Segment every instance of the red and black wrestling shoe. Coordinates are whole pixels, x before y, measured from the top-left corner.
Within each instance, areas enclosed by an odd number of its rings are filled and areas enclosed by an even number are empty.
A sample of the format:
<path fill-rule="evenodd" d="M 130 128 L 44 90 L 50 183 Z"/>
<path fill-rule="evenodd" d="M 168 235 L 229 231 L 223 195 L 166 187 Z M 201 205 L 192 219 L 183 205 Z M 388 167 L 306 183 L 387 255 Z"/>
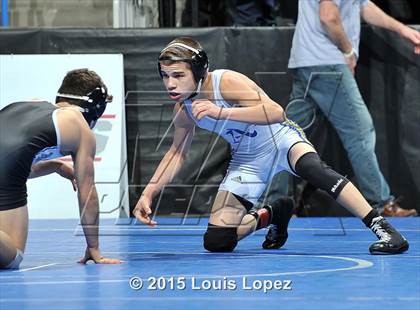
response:
<path fill-rule="evenodd" d="M 288 236 L 287 228 L 295 206 L 294 200 L 289 197 L 285 197 L 277 200 L 271 206 L 272 215 L 271 224 L 265 238 L 265 240 L 262 245 L 263 249 L 278 249 L 286 243 Z"/>

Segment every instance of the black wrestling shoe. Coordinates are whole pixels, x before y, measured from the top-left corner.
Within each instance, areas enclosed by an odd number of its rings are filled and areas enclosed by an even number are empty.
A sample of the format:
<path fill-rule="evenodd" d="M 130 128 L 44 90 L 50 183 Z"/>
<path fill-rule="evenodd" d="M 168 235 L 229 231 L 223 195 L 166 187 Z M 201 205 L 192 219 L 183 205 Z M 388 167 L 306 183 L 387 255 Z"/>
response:
<path fill-rule="evenodd" d="M 370 253 L 375 255 L 395 254 L 399 254 L 404 252 L 408 250 L 409 245 L 406 239 L 388 223 L 388 221 L 381 216 L 372 219 L 371 229 L 375 233 L 379 240 L 371 245 L 369 248 Z"/>
<path fill-rule="evenodd" d="M 262 249 L 278 249 L 286 243 L 288 236 L 287 228 L 294 209 L 294 199 L 286 197 L 285 198 L 281 198 L 276 201 L 271 205 L 272 219 L 271 224 L 265 238 L 265 240 L 262 245 Z"/>

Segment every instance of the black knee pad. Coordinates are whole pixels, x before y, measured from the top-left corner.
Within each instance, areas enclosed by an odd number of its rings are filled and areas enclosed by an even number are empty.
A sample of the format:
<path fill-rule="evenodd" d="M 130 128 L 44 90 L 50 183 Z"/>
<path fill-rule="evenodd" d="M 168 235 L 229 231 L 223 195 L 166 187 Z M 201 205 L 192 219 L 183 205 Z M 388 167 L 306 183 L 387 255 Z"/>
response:
<path fill-rule="evenodd" d="M 225 227 L 214 225 L 209 223 L 206 233 L 204 235 L 204 248 L 211 252 L 231 252 L 236 246 L 238 242 L 237 229 L 236 227 Z"/>
<path fill-rule="evenodd" d="M 324 190 L 335 199 L 337 198 L 344 187 L 349 181 L 343 176 L 339 174 L 333 170 L 321 160 L 318 154 L 314 152 L 310 152 L 305 154 L 299 158 L 295 165 L 295 171 L 299 176 L 307 181 L 311 184 L 316 187 Z"/>

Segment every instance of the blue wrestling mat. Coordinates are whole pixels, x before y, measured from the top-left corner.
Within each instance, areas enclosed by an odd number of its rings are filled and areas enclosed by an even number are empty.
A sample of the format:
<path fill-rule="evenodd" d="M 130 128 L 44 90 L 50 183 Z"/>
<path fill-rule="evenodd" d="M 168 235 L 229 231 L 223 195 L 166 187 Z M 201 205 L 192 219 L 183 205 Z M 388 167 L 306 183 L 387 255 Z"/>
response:
<path fill-rule="evenodd" d="M 360 221 L 354 218 L 295 218 L 291 220 L 289 239 L 283 249 L 267 251 L 260 248 L 266 231 L 259 232 L 241 241 L 233 253 L 214 254 L 206 252 L 202 246 L 202 235 L 206 229 L 207 218 L 191 218 L 186 221 L 178 218 L 158 218 L 159 227 L 154 229 L 139 225 L 130 220 L 116 222 L 107 220 L 101 221 L 101 247 L 103 255 L 124 260 L 123 265 L 81 265 L 76 263 L 85 251 L 84 237 L 77 221 L 65 220 L 31 220 L 29 238 L 24 260 L 19 271 L 0 271 L 0 309 L 235 309 L 400 309 L 420 309 L 420 218 L 412 218 L 391 218 L 390 222 L 406 236 L 410 243 L 410 250 L 403 255 L 389 256 L 373 256 L 368 254 L 368 247 L 376 238 Z"/>

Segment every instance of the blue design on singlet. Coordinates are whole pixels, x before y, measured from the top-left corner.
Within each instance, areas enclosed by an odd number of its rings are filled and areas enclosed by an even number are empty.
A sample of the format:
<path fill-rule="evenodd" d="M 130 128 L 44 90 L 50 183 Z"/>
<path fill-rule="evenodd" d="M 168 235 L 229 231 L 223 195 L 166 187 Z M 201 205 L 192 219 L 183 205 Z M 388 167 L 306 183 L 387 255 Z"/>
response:
<path fill-rule="evenodd" d="M 231 135 L 235 143 L 238 143 L 243 135 L 253 138 L 256 137 L 258 133 L 257 132 L 254 128 L 254 130 L 252 133 L 248 131 L 243 131 L 239 129 L 231 128 L 226 130 L 226 135 Z"/>

